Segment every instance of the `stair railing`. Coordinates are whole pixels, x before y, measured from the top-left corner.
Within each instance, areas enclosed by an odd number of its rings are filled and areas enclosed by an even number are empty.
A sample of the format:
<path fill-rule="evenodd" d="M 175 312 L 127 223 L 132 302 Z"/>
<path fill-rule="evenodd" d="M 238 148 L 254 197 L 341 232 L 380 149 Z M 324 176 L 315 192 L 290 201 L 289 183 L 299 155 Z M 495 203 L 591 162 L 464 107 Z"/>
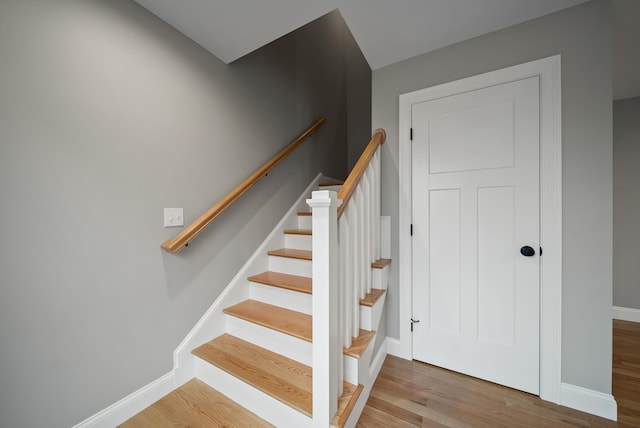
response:
<path fill-rule="evenodd" d="M 380 258 L 380 147 L 386 139 L 385 130 L 379 129 L 374 132 L 370 141 L 338 194 L 327 190 L 313 192 L 312 198 L 307 201 L 312 209 L 313 299 L 313 421 L 315 427 L 328 427 L 337 409 L 338 398 L 342 393 L 344 370 L 342 349 L 351 347 L 353 337 L 359 336 L 360 322 L 359 302 L 371 291 L 371 264 Z"/>
<path fill-rule="evenodd" d="M 175 254 L 185 247 L 198 235 L 205 229 L 219 216 L 272 170 L 278 164 L 299 146 L 303 142 L 307 139 L 325 122 L 325 118 L 319 118 L 308 128 L 293 141 L 278 153 L 270 160 L 252 174 L 239 185 L 235 188 L 173 239 L 165 241 L 161 246 L 165 251 Z"/>

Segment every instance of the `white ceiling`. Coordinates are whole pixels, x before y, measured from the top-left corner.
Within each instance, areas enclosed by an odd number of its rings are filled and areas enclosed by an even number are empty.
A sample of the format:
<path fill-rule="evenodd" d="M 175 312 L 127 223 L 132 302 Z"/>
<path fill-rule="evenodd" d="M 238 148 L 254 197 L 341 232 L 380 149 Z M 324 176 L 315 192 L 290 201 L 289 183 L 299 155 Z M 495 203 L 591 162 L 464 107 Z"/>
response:
<path fill-rule="evenodd" d="M 181 0 L 134 0 L 144 7 L 201 45 L 223 61 L 229 63 L 335 9 L 339 9 L 369 64 L 374 70 L 411 57 L 582 3 L 588 0 L 331 0 Z M 628 81 L 637 82 L 624 84 L 624 90 L 614 90 L 617 98 L 640 95 L 639 56 L 628 51 L 638 51 L 638 43 L 628 43 L 622 56 L 630 65 L 616 62 L 615 70 Z M 629 31 L 637 33 L 634 41 L 640 41 L 640 26 L 634 25 L 640 17 L 640 0 L 614 0 L 623 12 L 616 17 L 629 28 L 616 33 L 625 38 Z M 616 73 L 616 85 L 619 79 Z"/>

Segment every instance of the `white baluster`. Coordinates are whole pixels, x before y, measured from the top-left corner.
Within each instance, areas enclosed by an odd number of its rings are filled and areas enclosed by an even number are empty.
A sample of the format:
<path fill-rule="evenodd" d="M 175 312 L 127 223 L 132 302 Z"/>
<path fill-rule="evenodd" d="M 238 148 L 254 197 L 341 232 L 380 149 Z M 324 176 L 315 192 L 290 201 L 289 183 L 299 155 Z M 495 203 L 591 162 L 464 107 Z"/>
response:
<path fill-rule="evenodd" d="M 359 292 L 358 288 L 359 272 L 357 264 L 357 247 L 356 249 L 358 227 L 357 222 L 357 208 L 352 204 L 349 208 L 349 214 L 348 221 L 350 225 L 350 260 L 352 264 L 352 271 L 351 280 L 349 284 L 350 289 L 349 292 L 349 302 L 351 319 L 349 336 L 356 337 L 359 335 L 359 298 L 358 296 Z M 352 196 L 352 203 L 354 199 Z"/>
<path fill-rule="evenodd" d="M 350 326 L 351 322 L 350 287 L 351 281 L 352 261 L 350 255 L 352 252 L 350 248 L 351 244 L 349 237 L 349 227 L 348 216 L 345 211 L 339 220 L 340 248 L 342 273 L 341 284 L 341 297 L 340 306 L 342 314 L 340 337 L 344 347 L 349 348 L 351 344 Z"/>
<path fill-rule="evenodd" d="M 366 293 L 371 293 L 372 274 L 370 266 L 372 261 L 373 253 L 373 229 L 374 225 L 373 212 L 373 188 L 372 165 L 370 164 L 367 169 L 364 183 L 365 187 L 366 205 L 366 226 L 365 254 L 366 254 L 364 267 L 366 274 Z"/>
<path fill-rule="evenodd" d="M 359 213 L 358 219 L 359 225 L 358 224 L 359 233 L 357 245 L 359 276 L 358 286 L 359 290 L 358 298 L 363 299 L 366 294 L 366 271 L 365 267 L 366 263 L 365 240 L 366 231 L 365 216 L 365 209 L 364 198 L 361 185 L 356 190 L 355 202 Z"/>
<path fill-rule="evenodd" d="M 375 243 L 374 262 L 381 258 L 381 238 L 380 229 L 381 207 L 381 192 L 380 159 L 380 150 L 379 148 L 374 156 L 374 166 L 375 188 L 374 216 L 375 222 L 374 230 L 375 238 Z"/>

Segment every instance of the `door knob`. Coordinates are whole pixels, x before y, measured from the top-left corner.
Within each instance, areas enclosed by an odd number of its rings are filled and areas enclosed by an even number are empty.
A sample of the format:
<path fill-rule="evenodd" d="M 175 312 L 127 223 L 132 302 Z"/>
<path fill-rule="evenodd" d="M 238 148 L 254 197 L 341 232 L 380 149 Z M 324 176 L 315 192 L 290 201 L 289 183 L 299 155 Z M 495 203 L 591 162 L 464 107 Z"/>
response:
<path fill-rule="evenodd" d="M 530 257 L 534 255 L 535 255 L 535 250 L 530 246 L 523 246 L 522 248 L 521 246 L 520 252 L 523 256 Z"/>

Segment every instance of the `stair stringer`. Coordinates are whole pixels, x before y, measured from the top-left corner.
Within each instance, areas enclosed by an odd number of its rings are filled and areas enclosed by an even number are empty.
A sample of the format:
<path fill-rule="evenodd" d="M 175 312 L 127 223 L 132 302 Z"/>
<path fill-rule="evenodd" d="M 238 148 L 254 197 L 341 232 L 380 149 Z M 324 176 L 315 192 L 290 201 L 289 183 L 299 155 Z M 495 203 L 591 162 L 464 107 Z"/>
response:
<path fill-rule="evenodd" d="M 175 380 L 175 388 L 181 386 L 196 375 L 196 357 L 191 354 L 192 350 L 215 337 L 225 333 L 226 327 L 225 315 L 223 309 L 238 303 L 249 298 L 250 292 L 248 277 L 259 273 L 268 269 L 269 263 L 267 252 L 273 248 L 281 248 L 284 244 L 284 230 L 297 228 L 297 211 L 307 210 L 306 199 L 325 177 L 319 173 L 283 217 L 273 230 L 255 251 L 210 307 L 200 319 L 173 353 Z"/>
<path fill-rule="evenodd" d="M 355 427 L 362 412 L 387 354 L 387 343 L 386 338 L 382 343 L 374 356 L 374 347 L 379 333 L 375 334 L 366 350 L 359 359 L 344 355 L 343 359 L 345 378 L 349 382 L 363 385 L 364 388 L 357 401 L 349 417 L 345 423 L 344 428 L 350 428 Z M 381 306 L 374 311 L 369 311 L 368 315 L 370 319 L 372 329 L 378 332 L 381 320 L 381 314 L 384 310 L 386 299 L 386 292 L 374 306 L 379 305 Z M 372 276 L 377 278 L 378 282 L 375 287 L 387 290 L 388 286 L 388 272 L 389 266 L 387 265 L 380 269 L 376 268 L 372 268 Z M 364 307 L 360 306 L 361 315 Z"/>
<path fill-rule="evenodd" d="M 361 415 L 370 395 L 371 390 L 381 369 L 387 354 L 387 342 L 386 338 L 371 361 L 367 362 L 369 372 L 367 382 L 362 384 L 364 388 L 352 410 L 350 415 L 344 425 L 345 428 L 354 428 L 356 425 Z M 375 342 L 375 338 L 371 342 Z"/>

